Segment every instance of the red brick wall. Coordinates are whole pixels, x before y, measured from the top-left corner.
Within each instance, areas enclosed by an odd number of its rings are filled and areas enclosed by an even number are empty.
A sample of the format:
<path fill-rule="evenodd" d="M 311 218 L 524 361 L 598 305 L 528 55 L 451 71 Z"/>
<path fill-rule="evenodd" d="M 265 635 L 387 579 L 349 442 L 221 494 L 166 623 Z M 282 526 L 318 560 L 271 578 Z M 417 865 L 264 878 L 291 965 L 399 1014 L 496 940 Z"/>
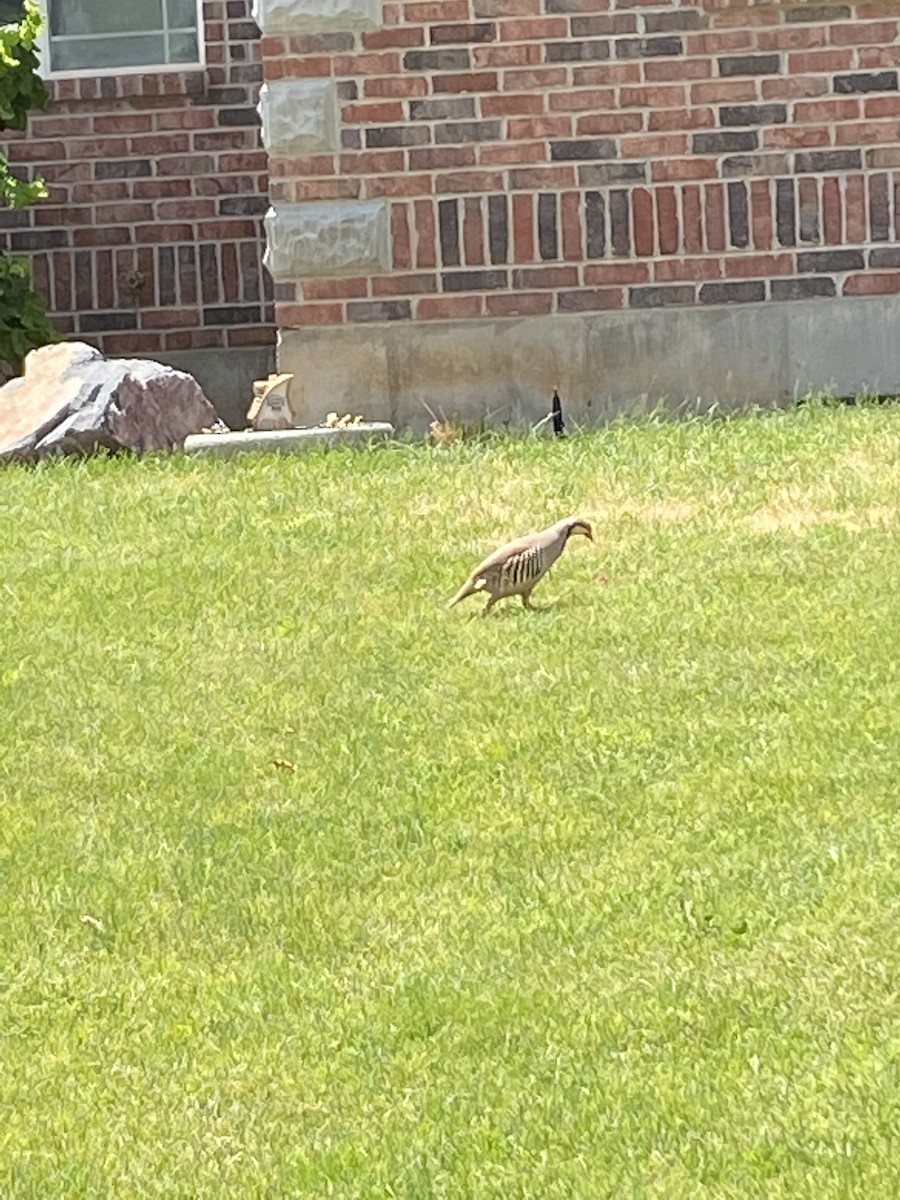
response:
<path fill-rule="evenodd" d="M 310 279 L 276 285 L 277 323 L 283 328 L 388 320 L 423 320 L 878 294 L 900 291 L 900 24 L 897 4 L 841 0 L 794 0 L 776 4 L 739 0 L 396 0 L 384 4 L 382 29 L 262 40 L 265 77 L 334 77 L 342 100 L 340 154 L 270 161 L 272 202 L 389 197 L 393 273 L 370 277 Z"/>
<path fill-rule="evenodd" d="M 201 71 L 56 80 L 52 85 L 53 106 L 31 118 L 27 131 L 10 142 L 11 163 L 46 178 L 51 197 L 35 208 L 19 213 L 0 212 L 0 247 L 31 258 L 35 283 L 61 331 L 84 338 L 111 355 L 273 343 L 270 279 L 262 267 L 262 216 L 267 204 L 267 172 L 255 108 L 260 80 L 259 32 L 250 18 L 250 0 L 206 0 L 204 4 L 207 68 Z"/>

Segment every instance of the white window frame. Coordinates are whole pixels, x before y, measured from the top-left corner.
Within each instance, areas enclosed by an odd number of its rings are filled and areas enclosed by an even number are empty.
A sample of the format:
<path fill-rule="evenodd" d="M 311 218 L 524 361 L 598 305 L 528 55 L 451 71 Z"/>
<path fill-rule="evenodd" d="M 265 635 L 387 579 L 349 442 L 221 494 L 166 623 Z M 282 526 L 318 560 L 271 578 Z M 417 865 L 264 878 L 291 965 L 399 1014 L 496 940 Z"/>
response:
<path fill-rule="evenodd" d="M 196 0 L 198 43 L 198 61 L 117 67 L 111 66 L 92 68 L 55 70 L 51 68 L 48 0 L 36 0 L 42 16 L 42 27 L 38 42 L 40 57 L 39 75 L 46 80 L 89 78 L 98 78 L 110 76 L 141 75 L 196 71 L 204 68 L 206 64 L 205 31 L 203 13 L 203 0 Z M 125 4 L 129 0 L 119 0 Z M 66 0 L 56 0 L 62 3 Z"/>

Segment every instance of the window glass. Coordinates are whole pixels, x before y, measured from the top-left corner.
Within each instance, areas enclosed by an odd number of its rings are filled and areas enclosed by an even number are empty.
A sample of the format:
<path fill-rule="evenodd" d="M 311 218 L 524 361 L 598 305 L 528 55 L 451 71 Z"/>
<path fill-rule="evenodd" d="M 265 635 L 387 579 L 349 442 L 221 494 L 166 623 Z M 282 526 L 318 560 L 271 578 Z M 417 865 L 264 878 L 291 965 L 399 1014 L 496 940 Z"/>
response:
<path fill-rule="evenodd" d="M 23 0 L 0 0 L 0 25 L 14 23 L 18 23 L 24 14 L 24 7 Z"/>
<path fill-rule="evenodd" d="M 82 71 L 197 63 L 201 60 L 200 33 L 197 28 L 197 0 L 46 0 L 48 11 L 50 66 L 53 71 Z M 0 0 L 0 4 L 8 4 L 11 0 Z"/>
<path fill-rule="evenodd" d="M 52 43 L 52 60 L 54 70 L 79 70 L 112 67 L 156 66 L 166 62 L 165 49 L 165 40 L 162 34 L 92 39 L 73 38 Z"/>
<path fill-rule="evenodd" d="M 50 36 L 75 35 L 90 35 L 148 31 L 162 29 L 162 0 L 67 0 L 50 0 Z"/>

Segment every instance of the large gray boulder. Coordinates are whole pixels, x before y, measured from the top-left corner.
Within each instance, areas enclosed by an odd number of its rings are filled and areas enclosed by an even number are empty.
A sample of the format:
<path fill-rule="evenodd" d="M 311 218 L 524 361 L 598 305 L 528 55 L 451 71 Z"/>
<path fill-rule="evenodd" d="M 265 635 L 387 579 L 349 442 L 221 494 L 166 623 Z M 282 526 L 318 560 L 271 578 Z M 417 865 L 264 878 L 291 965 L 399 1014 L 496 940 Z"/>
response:
<path fill-rule="evenodd" d="M 218 416 L 195 379 L 189 374 L 149 360 L 133 359 L 106 360 L 98 350 L 79 341 L 42 347 L 27 354 L 23 375 L 0 387 L 0 462 L 11 460 L 32 461 L 56 453 L 83 455 L 102 449 L 141 452 L 176 449 L 191 434 L 216 425 Z"/>

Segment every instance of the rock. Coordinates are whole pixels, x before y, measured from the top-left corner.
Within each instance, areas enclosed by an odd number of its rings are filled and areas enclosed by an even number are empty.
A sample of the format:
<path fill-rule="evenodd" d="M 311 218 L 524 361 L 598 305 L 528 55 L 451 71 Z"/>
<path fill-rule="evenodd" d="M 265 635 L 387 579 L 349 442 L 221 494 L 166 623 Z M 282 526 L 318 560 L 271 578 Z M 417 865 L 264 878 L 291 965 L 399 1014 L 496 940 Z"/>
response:
<path fill-rule="evenodd" d="M 24 375 L 0 387 L 0 462 L 14 459 L 31 461 L 56 453 L 87 455 L 101 448 L 142 452 L 181 447 L 186 436 L 214 424 L 218 416 L 195 379 L 188 374 L 149 360 L 131 359 L 105 360 L 98 350 L 78 341 L 39 348 L 26 355 Z"/>

